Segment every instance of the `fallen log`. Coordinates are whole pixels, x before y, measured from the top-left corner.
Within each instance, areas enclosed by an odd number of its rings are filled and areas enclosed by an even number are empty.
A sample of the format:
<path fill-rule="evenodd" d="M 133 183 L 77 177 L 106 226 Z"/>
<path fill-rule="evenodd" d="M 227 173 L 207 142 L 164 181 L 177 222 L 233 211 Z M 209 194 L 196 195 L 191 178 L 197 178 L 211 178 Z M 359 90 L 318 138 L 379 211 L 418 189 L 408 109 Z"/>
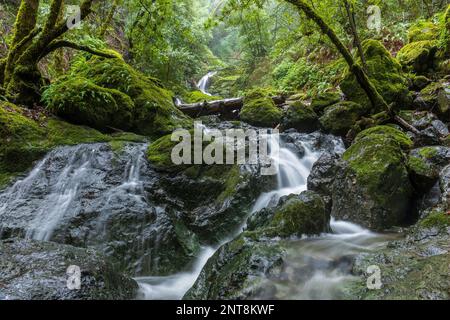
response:
<path fill-rule="evenodd" d="M 202 116 L 211 115 L 219 115 L 225 118 L 229 118 L 234 119 L 239 117 L 239 113 L 243 106 L 244 102 L 244 98 L 231 98 L 227 99 L 212 101 L 207 101 L 191 104 L 186 104 L 180 103 L 176 106 L 184 113 L 194 118 Z M 272 98 L 275 104 L 280 107 L 286 102 L 286 97 L 282 96 L 276 96 Z"/>

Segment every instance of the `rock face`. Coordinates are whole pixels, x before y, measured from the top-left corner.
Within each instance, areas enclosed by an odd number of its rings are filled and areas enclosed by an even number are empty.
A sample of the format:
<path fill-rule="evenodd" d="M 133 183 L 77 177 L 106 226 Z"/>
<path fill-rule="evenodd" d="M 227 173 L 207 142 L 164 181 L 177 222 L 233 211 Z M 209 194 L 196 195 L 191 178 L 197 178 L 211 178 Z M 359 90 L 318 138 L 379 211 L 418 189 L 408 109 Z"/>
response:
<path fill-rule="evenodd" d="M 176 108 L 173 102 L 171 93 L 160 85 L 157 80 L 145 76 L 125 63 L 122 59 L 108 59 L 92 58 L 83 64 L 79 63 L 70 75 L 63 78 L 50 86 L 43 94 L 43 100 L 51 111 L 75 124 L 88 125 L 102 131 L 109 131 L 114 128 L 150 136 L 160 136 L 171 132 L 175 129 L 181 127 L 190 127 L 191 121 L 183 113 Z"/>
<path fill-rule="evenodd" d="M 412 188 L 405 163 L 406 158 L 402 149 L 409 149 L 412 145 L 411 140 L 404 134 L 395 128 L 384 126 L 379 126 L 361 132 L 357 137 L 353 145 L 344 153 L 342 167 L 337 170 L 337 175 L 334 182 L 332 198 L 332 216 L 340 219 L 354 222 L 373 230 L 381 230 L 404 223 L 409 210 Z"/>
<path fill-rule="evenodd" d="M 12 239 L 5 241 L 0 241 L 0 299 L 47 300 L 110 300 L 133 299 L 137 292 L 138 286 L 135 281 L 117 272 L 111 264 L 106 262 L 105 258 L 94 250 L 78 248 L 54 243 Z M 81 286 L 79 290 L 70 290 L 67 285 L 69 277 L 67 270 L 70 265 L 75 265 L 79 267 L 81 272 Z"/>
<path fill-rule="evenodd" d="M 282 121 L 282 125 L 283 129 L 295 129 L 299 132 L 309 133 L 317 130 L 318 118 L 317 114 L 309 107 L 305 105 L 300 101 L 295 101 L 288 105 L 284 113 Z"/>
<path fill-rule="evenodd" d="M 275 289 L 265 284 L 265 277 L 279 276 L 283 266 L 283 259 L 286 253 L 283 241 L 270 240 L 275 237 L 289 238 L 294 236 L 309 235 L 316 235 L 329 230 L 330 216 L 326 214 L 324 204 L 320 197 L 313 192 L 307 191 L 298 196 L 291 196 L 281 199 L 277 207 L 270 209 L 265 209 L 251 216 L 248 222 L 248 230 L 232 241 L 221 247 L 206 264 L 193 287 L 187 293 L 183 299 L 250 299 L 255 296 L 272 298 Z"/>
<path fill-rule="evenodd" d="M 183 212 L 158 197 L 165 197 L 158 184 L 158 174 L 151 170 L 145 160 L 146 144 L 125 144 L 121 149 L 113 151 L 113 146 L 109 144 L 82 145 L 59 148 L 49 153 L 25 179 L 20 180 L 0 194 L 1 202 L 7 204 L 0 209 L 1 238 L 6 238 L 27 236 L 34 239 L 52 241 L 82 247 L 94 247 L 112 260 L 119 269 L 132 275 L 153 274 L 157 275 L 173 273 L 183 268 L 195 255 L 199 249 L 198 239 L 183 221 Z"/>
<path fill-rule="evenodd" d="M 375 40 L 367 40 L 363 42 L 363 48 L 367 63 L 369 77 L 379 92 L 388 104 L 395 103 L 397 108 L 404 108 L 411 104 L 412 97 L 408 90 L 408 81 L 406 77 L 403 73 L 401 65 L 390 54 L 380 42 Z M 344 79 L 341 84 L 341 88 L 346 97 L 350 100 L 358 103 L 363 106 L 369 106 L 370 102 L 362 89 L 361 89 L 352 73 L 348 71 Z M 360 58 L 357 59 L 360 63 Z"/>

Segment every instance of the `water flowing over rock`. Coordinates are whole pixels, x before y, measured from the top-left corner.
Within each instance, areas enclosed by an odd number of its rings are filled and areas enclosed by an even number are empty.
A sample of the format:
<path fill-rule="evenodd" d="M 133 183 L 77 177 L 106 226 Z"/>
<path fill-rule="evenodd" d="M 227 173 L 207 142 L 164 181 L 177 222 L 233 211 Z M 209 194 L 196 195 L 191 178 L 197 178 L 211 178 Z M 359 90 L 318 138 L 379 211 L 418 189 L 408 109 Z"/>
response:
<path fill-rule="evenodd" d="M 151 170 L 145 160 L 146 144 L 129 144 L 115 154 L 108 143 L 58 148 L 51 152 L 26 176 L 1 194 L 0 221 L 2 238 L 20 236 L 37 240 L 49 240 L 81 247 L 95 247 L 109 257 L 122 269 L 133 275 L 153 273 L 158 274 L 167 274 L 179 270 L 195 256 L 199 248 L 195 237 L 177 216 L 178 212 L 164 205 L 159 205 L 156 191 L 158 175 Z M 177 260 L 174 264 L 173 256 L 177 256 Z"/>

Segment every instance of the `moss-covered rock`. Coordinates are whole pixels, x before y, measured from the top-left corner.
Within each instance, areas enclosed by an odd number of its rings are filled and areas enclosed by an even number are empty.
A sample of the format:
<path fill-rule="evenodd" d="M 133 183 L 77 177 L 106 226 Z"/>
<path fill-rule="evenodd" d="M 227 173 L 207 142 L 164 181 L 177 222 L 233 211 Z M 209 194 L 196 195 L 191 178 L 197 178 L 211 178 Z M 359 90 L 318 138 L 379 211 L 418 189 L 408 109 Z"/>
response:
<path fill-rule="evenodd" d="M 345 136 L 347 133 L 360 118 L 369 111 L 360 104 L 349 101 L 343 101 L 334 105 L 327 107 L 324 112 L 323 116 L 319 119 L 321 127 L 327 132 L 337 135 Z"/>
<path fill-rule="evenodd" d="M 219 96 L 217 96 L 207 95 L 200 91 L 193 91 L 188 93 L 184 96 L 184 100 L 188 103 L 195 103 L 199 102 L 210 101 L 220 100 L 223 98 Z"/>
<path fill-rule="evenodd" d="M 343 155 L 343 160 L 346 162 L 338 172 L 334 182 L 332 200 L 332 216 L 341 219 L 354 222 L 375 230 L 382 230 L 404 223 L 409 211 L 410 201 L 413 192 L 405 162 L 405 156 L 402 149 L 413 144 L 408 137 L 399 130 L 385 126 L 372 128 L 359 134 L 354 143 Z"/>
<path fill-rule="evenodd" d="M 135 141 L 137 136 L 129 134 L 115 135 L 111 136 L 103 134 L 96 130 L 88 127 L 74 125 L 56 118 L 48 117 L 42 114 L 30 113 L 29 109 L 24 109 L 7 102 L 0 102 L 0 189 L 14 177 L 29 169 L 33 162 L 39 159 L 55 147 L 63 145 L 74 145 L 88 143 L 123 141 Z"/>
<path fill-rule="evenodd" d="M 103 131 L 110 131 L 112 126 L 125 130 L 130 130 L 139 134 L 154 136 L 159 136 L 171 132 L 177 128 L 190 126 L 191 121 L 174 106 L 171 93 L 163 88 L 156 79 L 149 78 L 137 71 L 120 59 L 108 59 L 92 58 L 84 63 L 77 63 L 71 71 L 71 74 L 60 79 L 49 87 L 43 94 L 43 100 L 52 111 L 78 124 L 92 125 L 96 128 Z"/>
<path fill-rule="evenodd" d="M 218 299 L 222 300 L 235 299 L 251 299 L 252 297 L 265 296 L 266 291 L 270 297 L 270 289 L 265 286 L 264 277 L 277 272 L 281 267 L 285 253 L 282 244 L 268 241 L 257 241 L 257 235 L 253 232 L 245 232 L 236 239 L 223 246 L 209 259 L 192 288 L 188 291 L 184 297 L 187 300 L 197 300 Z"/>
<path fill-rule="evenodd" d="M 307 133 L 315 131 L 317 128 L 318 122 L 318 118 L 317 114 L 313 111 L 311 107 L 307 106 L 300 101 L 297 101 L 290 103 L 284 113 L 282 120 L 282 125 L 283 129 L 289 129 L 293 128 L 300 132 L 305 132 Z"/>
<path fill-rule="evenodd" d="M 420 96 L 421 104 L 426 105 L 427 109 L 434 112 L 440 116 L 444 116 L 444 122 L 450 115 L 450 83 L 446 81 L 441 81 L 432 83 L 426 87 L 420 92 Z"/>
<path fill-rule="evenodd" d="M 241 111 L 240 116 L 241 120 L 255 126 L 266 127 L 273 127 L 281 123 L 283 113 L 281 109 L 277 108 L 269 94 L 266 90 L 257 89 L 246 93 L 244 100 L 244 105 Z"/>
<path fill-rule="evenodd" d="M 380 42 L 375 40 L 367 40 L 363 42 L 363 49 L 367 64 L 368 74 L 370 79 L 373 83 L 378 91 L 388 103 L 395 103 L 397 108 L 404 108 L 411 104 L 412 97 L 408 89 L 408 82 L 407 78 L 403 72 L 400 63 L 394 58 L 390 54 Z M 364 106 L 371 105 L 364 91 L 362 90 L 353 74 L 348 69 L 341 84 L 341 88 L 343 92 L 349 100 L 356 102 Z M 361 63 L 360 57 L 358 57 L 356 62 Z"/>
<path fill-rule="evenodd" d="M 413 71 L 419 74 L 425 73 L 431 69 L 435 69 L 438 63 L 436 57 L 438 51 L 438 47 L 439 43 L 437 40 L 424 40 L 410 43 L 403 47 L 397 54 L 397 58 L 406 71 Z"/>
<path fill-rule="evenodd" d="M 439 38 L 441 30 L 440 27 L 431 21 L 424 21 L 422 20 L 417 22 L 410 27 L 408 31 L 408 42 L 411 43 L 421 41 L 425 41 L 436 40 Z"/>
<path fill-rule="evenodd" d="M 326 214 L 325 205 L 321 197 L 317 194 L 311 191 L 307 191 L 298 196 L 292 196 L 284 202 L 282 206 L 275 211 L 273 218 L 267 229 L 263 232 L 268 235 L 275 237 L 286 237 L 308 235 L 317 235 L 327 231 L 329 231 L 330 216 Z"/>
<path fill-rule="evenodd" d="M 450 148 L 438 146 L 426 147 L 412 150 L 409 155 L 408 160 L 408 166 L 412 181 L 417 190 L 424 192 L 428 191 L 438 180 L 441 170 L 450 160 Z"/>
<path fill-rule="evenodd" d="M 318 115 L 322 115 L 326 107 L 333 105 L 341 101 L 341 94 L 337 92 L 327 92 L 318 95 L 313 98 L 311 103 L 311 107 Z"/>

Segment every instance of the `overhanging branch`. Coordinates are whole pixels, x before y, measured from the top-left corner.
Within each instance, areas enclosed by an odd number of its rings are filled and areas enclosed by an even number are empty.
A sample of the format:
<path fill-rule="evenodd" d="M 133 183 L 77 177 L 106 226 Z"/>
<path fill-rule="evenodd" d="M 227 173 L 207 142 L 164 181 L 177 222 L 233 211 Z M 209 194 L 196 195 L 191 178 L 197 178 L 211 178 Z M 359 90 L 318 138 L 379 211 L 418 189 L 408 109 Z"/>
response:
<path fill-rule="evenodd" d="M 61 48 L 65 47 L 87 52 L 91 54 L 107 58 L 117 58 L 117 56 L 88 47 L 89 46 L 80 45 L 76 43 L 66 40 L 55 40 L 49 44 L 41 55 L 40 54 L 39 60 L 40 60 L 52 52 L 60 48 Z"/>

